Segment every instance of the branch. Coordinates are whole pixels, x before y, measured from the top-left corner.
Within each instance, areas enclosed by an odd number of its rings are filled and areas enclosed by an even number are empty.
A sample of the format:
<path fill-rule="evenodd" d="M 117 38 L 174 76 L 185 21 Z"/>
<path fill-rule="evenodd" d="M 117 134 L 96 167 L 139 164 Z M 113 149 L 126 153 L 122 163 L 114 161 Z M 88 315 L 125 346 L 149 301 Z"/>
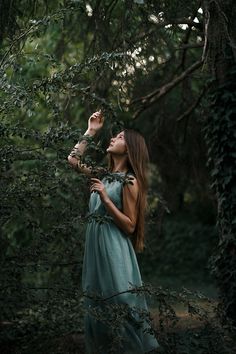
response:
<path fill-rule="evenodd" d="M 200 102 L 205 93 L 209 86 L 210 85 L 205 85 L 200 94 L 191 106 L 182 114 L 175 120 L 178 121 L 179 121 L 189 116 L 194 110 L 198 105 Z"/>
<path fill-rule="evenodd" d="M 88 293 L 85 291 L 83 292 L 83 296 L 96 301 L 105 301 L 110 300 L 110 299 L 123 294 L 129 293 L 133 294 L 138 293 L 146 293 L 150 294 L 151 292 L 150 286 L 148 285 L 140 285 L 142 286 L 137 286 L 130 289 L 126 289 L 126 290 L 114 293 L 114 294 L 107 297 L 103 297 L 99 295 L 96 293 Z M 158 290 L 159 292 L 159 287 Z"/>
<path fill-rule="evenodd" d="M 198 42 L 200 43 L 190 44 L 184 44 L 177 48 L 175 48 L 176 51 L 184 49 L 200 48 L 204 46 L 204 42 Z"/>
<path fill-rule="evenodd" d="M 187 69 L 178 76 L 171 81 L 159 88 L 155 90 L 151 93 L 143 97 L 133 100 L 130 105 L 132 105 L 136 103 L 141 102 L 142 106 L 139 110 L 134 113 L 133 118 L 135 119 L 145 110 L 149 107 L 156 102 L 170 91 L 181 82 L 191 73 L 197 69 L 201 66 L 203 62 L 202 59 L 193 64 Z"/>
<path fill-rule="evenodd" d="M 0 67 L 2 67 L 6 58 L 11 51 L 15 44 L 30 33 L 32 29 L 34 29 L 36 26 L 36 24 L 34 24 L 28 28 L 25 32 L 20 34 L 17 38 L 13 40 L 9 48 L 5 53 L 2 58 L 0 63 Z"/>
<path fill-rule="evenodd" d="M 201 0 L 194 12 L 190 18 L 190 21 L 193 23 L 188 25 L 188 29 L 187 29 L 185 37 L 182 42 L 183 45 L 188 45 L 189 43 L 190 38 L 195 17 L 197 16 L 198 10 L 201 4 Z M 178 72 L 178 68 L 182 67 L 184 71 L 185 67 L 186 57 L 187 51 L 187 47 L 183 49 L 181 62 L 177 68 L 176 73 Z"/>
<path fill-rule="evenodd" d="M 17 267 L 21 268 L 34 267 L 62 267 L 78 265 L 81 263 L 77 261 L 73 261 L 75 262 L 58 263 L 57 262 L 53 263 L 38 263 L 24 264 L 14 263 L 14 266 Z M 13 266 L 11 265 L 10 265 L 9 268 Z M 7 268 L 6 266 L 5 270 Z"/>
<path fill-rule="evenodd" d="M 172 25 L 176 25 L 185 24 L 191 27 L 191 28 L 194 27 L 199 30 L 202 30 L 203 25 L 199 22 L 200 23 L 193 22 L 194 18 L 190 19 L 183 18 L 181 19 L 176 19 L 163 21 L 155 23 L 150 23 L 153 27 L 148 31 L 140 35 L 133 39 L 132 40 L 132 44 L 137 43 L 144 40 L 157 32 L 155 31 L 166 26 Z M 117 38 L 120 39 L 120 30 L 118 29 L 117 33 L 113 41 L 113 42 L 112 50 L 115 50 L 121 47 L 123 39 L 116 43 Z"/>
<path fill-rule="evenodd" d="M 186 24 L 192 27 L 195 27 L 199 29 L 202 29 L 202 25 L 199 21 L 199 23 L 193 21 L 195 17 L 194 18 L 188 19 L 184 18 L 180 19 L 176 19 L 165 21 L 155 23 L 156 28 L 160 28 L 171 25 L 175 25 Z"/>
<path fill-rule="evenodd" d="M 0 68 L 3 67 L 5 60 L 10 52 L 14 48 L 15 44 L 19 42 L 29 34 L 31 34 L 35 31 L 37 31 L 39 26 L 48 24 L 48 21 L 52 19 L 52 20 L 57 19 L 57 16 L 62 15 L 62 16 L 68 12 L 72 11 L 70 8 L 70 7 L 62 9 L 59 10 L 53 14 L 49 16 L 46 16 L 41 19 L 38 20 L 34 23 L 27 29 L 23 32 L 17 37 L 13 39 L 9 48 L 5 53 L 2 58 L 0 62 Z"/>

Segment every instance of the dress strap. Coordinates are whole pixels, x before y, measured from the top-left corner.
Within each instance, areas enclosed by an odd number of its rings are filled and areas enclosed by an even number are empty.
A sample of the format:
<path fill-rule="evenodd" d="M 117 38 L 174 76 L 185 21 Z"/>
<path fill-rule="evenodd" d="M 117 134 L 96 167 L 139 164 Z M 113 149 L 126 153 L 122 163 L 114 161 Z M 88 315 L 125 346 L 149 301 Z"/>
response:
<path fill-rule="evenodd" d="M 130 170 L 128 170 L 126 174 L 127 175 L 133 175 L 131 176 L 136 177 L 134 172 Z"/>

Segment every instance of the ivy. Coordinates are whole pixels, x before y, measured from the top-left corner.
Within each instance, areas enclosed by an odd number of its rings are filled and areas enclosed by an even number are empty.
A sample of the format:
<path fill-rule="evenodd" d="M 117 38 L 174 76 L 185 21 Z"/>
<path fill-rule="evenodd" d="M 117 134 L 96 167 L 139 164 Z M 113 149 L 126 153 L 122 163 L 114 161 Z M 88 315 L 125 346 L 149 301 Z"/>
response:
<path fill-rule="evenodd" d="M 235 117 L 236 113 L 236 83 L 235 85 L 236 72 L 232 70 L 230 79 L 223 85 L 214 91 L 208 96 L 211 103 L 211 112 L 205 121 L 204 134 L 208 149 L 208 158 L 207 165 L 209 169 L 211 177 L 211 187 L 217 197 L 218 205 L 218 213 L 217 226 L 219 233 L 219 243 L 214 255 L 211 257 L 212 271 L 217 280 L 220 291 L 220 305 L 224 310 L 224 315 L 236 321 L 235 315 L 236 313 L 236 275 L 235 271 L 236 267 L 236 237 L 235 221 L 236 209 L 236 191 L 235 187 L 236 167 L 235 161 L 236 151 L 235 137 L 236 125 Z M 223 315 L 222 321 L 225 320 Z"/>

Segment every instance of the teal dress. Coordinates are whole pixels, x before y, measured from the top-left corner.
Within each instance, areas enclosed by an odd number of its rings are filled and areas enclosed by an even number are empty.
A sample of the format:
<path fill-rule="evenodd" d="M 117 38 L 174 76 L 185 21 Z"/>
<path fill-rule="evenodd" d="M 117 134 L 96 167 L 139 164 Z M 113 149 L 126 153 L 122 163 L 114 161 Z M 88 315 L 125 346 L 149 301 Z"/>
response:
<path fill-rule="evenodd" d="M 93 192 L 90 197 L 89 206 L 89 221 L 87 225 L 82 275 L 82 286 L 84 294 L 85 318 L 85 341 L 87 354 L 106 354 L 110 352 L 120 354 L 136 354 L 147 353 L 152 350 L 156 349 L 160 346 L 152 330 L 151 323 L 148 319 L 148 308 L 144 294 L 137 294 L 130 292 L 124 292 L 138 286 L 143 285 L 135 252 L 130 238 L 119 228 L 118 228 L 109 215 L 97 192 Z M 102 179 L 109 197 L 118 209 L 122 210 L 122 190 L 125 173 L 121 172 L 115 172 L 107 175 Z M 111 181 L 108 176 L 115 178 Z"/>

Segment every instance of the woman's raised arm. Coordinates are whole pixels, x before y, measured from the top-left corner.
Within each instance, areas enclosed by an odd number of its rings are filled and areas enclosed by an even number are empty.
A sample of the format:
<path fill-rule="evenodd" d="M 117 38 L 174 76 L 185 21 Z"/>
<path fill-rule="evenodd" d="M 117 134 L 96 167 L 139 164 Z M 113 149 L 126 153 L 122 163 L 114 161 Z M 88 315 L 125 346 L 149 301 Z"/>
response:
<path fill-rule="evenodd" d="M 87 139 L 83 139 L 77 143 L 72 150 L 68 157 L 68 161 L 71 166 L 78 171 L 89 175 L 92 173 L 92 168 L 81 162 L 81 158 L 85 151 L 87 146 Z M 84 135 L 85 136 L 93 136 L 102 128 L 104 120 L 104 118 L 101 111 L 99 111 L 92 114 L 88 121 L 88 128 Z"/>

